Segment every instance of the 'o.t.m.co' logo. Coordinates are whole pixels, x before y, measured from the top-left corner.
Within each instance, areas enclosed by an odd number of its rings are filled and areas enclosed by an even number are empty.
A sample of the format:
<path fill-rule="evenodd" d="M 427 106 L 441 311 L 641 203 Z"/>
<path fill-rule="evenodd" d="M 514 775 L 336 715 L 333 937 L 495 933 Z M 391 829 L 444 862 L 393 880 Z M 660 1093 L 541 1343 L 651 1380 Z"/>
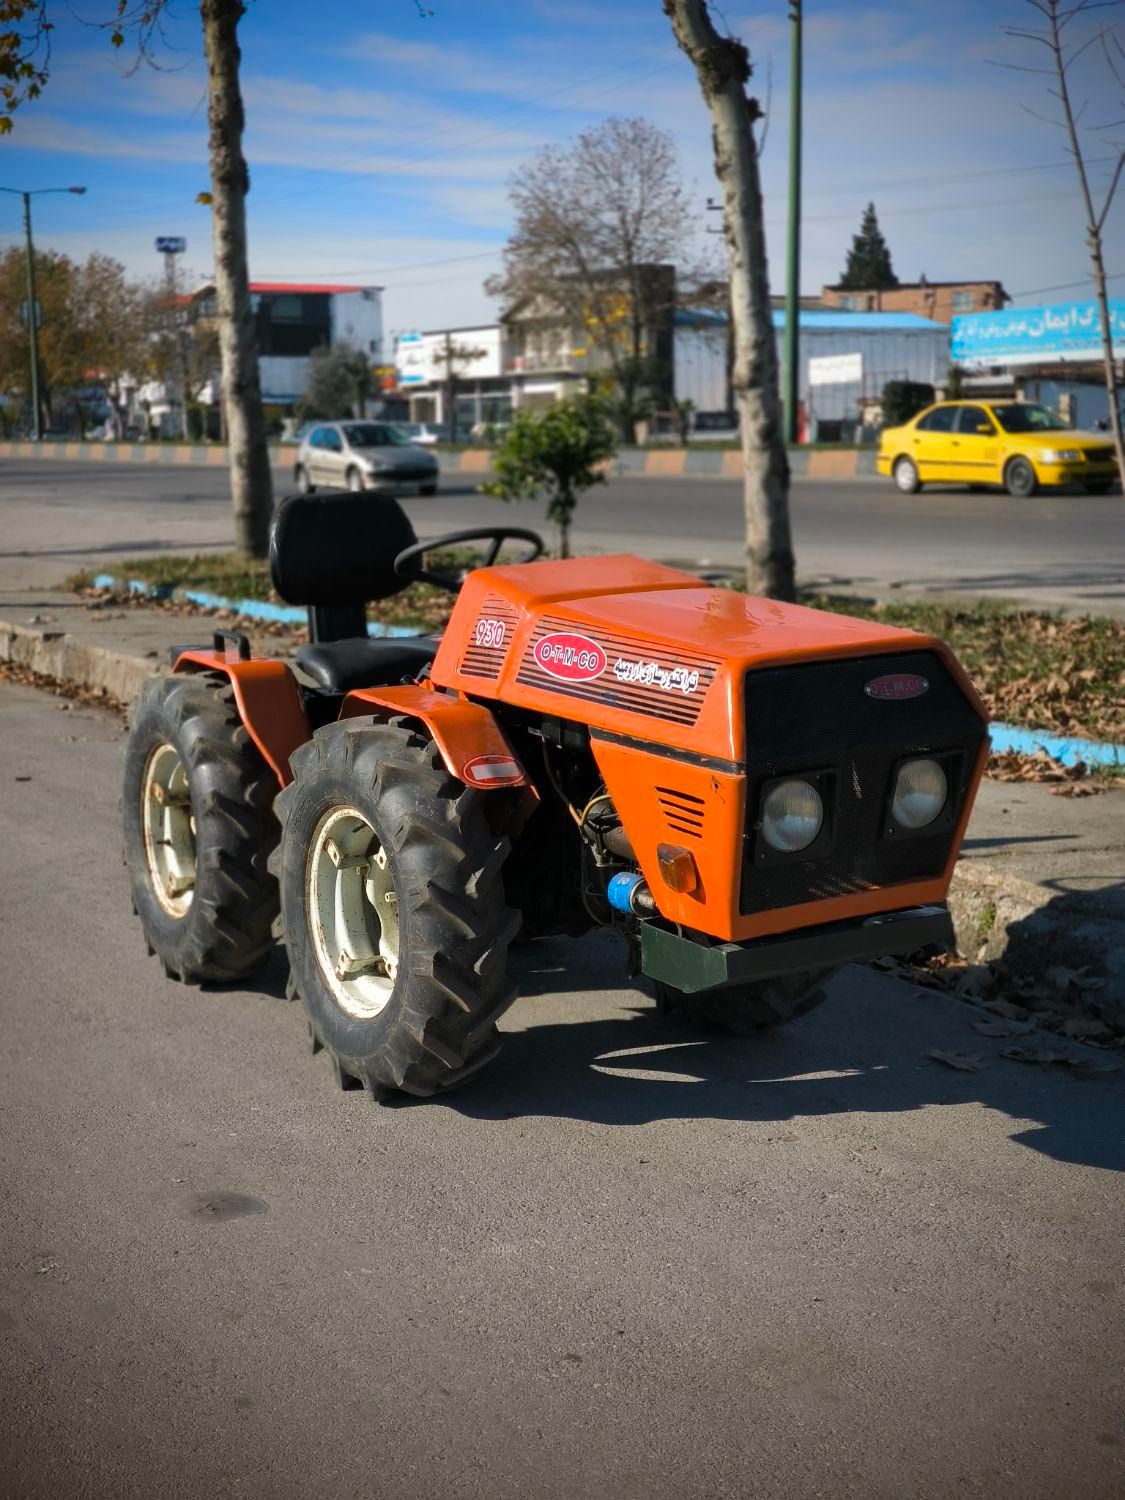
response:
<path fill-rule="evenodd" d="M 929 683 L 927 679 L 917 674 L 888 674 L 869 681 L 864 687 L 865 694 L 872 698 L 891 701 L 900 701 L 920 697 L 928 691 Z"/>
<path fill-rule="evenodd" d="M 606 670 L 607 660 L 605 652 L 597 642 L 583 635 L 567 632 L 557 632 L 545 636 L 536 643 L 533 653 L 536 664 L 552 677 L 567 681 L 587 681 L 598 677 Z"/>

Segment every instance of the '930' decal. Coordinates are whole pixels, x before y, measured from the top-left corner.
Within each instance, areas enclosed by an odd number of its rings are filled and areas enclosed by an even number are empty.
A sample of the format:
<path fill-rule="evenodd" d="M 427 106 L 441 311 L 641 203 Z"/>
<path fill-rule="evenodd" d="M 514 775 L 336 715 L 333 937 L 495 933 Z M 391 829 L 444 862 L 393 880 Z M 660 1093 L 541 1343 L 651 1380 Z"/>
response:
<path fill-rule="evenodd" d="M 505 621 L 491 617 L 483 616 L 477 620 L 474 635 L 474 644 L 481 647 L 494 648 L 501 647 L 504 643 L 507 625 Z"/>

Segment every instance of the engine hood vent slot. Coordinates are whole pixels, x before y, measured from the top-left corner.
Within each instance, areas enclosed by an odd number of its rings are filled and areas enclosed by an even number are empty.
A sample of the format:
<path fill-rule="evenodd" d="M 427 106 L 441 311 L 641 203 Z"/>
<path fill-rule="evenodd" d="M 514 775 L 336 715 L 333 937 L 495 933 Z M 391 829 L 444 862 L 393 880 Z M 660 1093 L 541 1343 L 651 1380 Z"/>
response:
<path fill-rule="evenodd" d="M 671 831 L 682 836 L 701 839 L 704 831 L 704 801 L 695 795 L 667 787 L 656 787 L 657 797 L 666 823 Z"/>

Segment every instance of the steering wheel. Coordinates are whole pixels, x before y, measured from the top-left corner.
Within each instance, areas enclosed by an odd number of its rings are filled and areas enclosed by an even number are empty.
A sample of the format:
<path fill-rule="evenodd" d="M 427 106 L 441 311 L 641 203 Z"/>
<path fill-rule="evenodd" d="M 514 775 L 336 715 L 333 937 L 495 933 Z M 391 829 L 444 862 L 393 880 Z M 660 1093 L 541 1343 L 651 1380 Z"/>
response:
<path fill-rule="evenodd" d="M 427 583 L 457 593 L 472 568 L 463 568 L 457 574 L 443 573 L 421 567 L 421 559 L 427 552 L 454 546 L 464 542 L 490 540 L 491 544 L 485 551 L 483 562 L 476 566 L 489 567 L 495 564 L 505 540 L 515 539 L 529 543 L 527 551 L 513 560 L 516 564 L 533 561 L 544 552 L 544 542 L 536 532 L 518 527 L 483 527 L 459 531 L 414 544 L 398 554 L 394 562 L 394 573 L 408 581 Z"/>

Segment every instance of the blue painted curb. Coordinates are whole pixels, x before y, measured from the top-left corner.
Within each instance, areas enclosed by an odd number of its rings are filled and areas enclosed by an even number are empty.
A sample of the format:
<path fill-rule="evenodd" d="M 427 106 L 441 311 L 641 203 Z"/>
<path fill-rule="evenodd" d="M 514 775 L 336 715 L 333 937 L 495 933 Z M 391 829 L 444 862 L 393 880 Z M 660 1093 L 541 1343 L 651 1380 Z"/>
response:
<path fill-rule="evenodd" d="M 226 611 L 249 618 L 267 622 L 301 626 L 307 623 L 307 612 L 304 608 L 278 605 L 270 602 L 250 599 L 233 600 L 217 594 L 167 585 L 153 585 L 141 580 L 120 578 L 104 572 L 92 578 L 95 588 L 122 590 L 145 597 L 191 603 L 201 608 Z M 368 621 L 368 634 L 374 637 L 409 638 L 425 633 L 409 627 L 385 625 L 379 622 Z"/>
<path fill-rule="evenodd" d="M 1042 731 L 1036 731 L 994 722 L 989 729 L 993 751 L 998 753 L 1011 752 L 1032 755 L 1041 750 L 1064 765 L 1074 765 L 1080 762 L 1090 766 L 1112 766 L 1125 764 L 1125 745 L 1090 741 L 1078 738 L 1064 738 Z"/>

